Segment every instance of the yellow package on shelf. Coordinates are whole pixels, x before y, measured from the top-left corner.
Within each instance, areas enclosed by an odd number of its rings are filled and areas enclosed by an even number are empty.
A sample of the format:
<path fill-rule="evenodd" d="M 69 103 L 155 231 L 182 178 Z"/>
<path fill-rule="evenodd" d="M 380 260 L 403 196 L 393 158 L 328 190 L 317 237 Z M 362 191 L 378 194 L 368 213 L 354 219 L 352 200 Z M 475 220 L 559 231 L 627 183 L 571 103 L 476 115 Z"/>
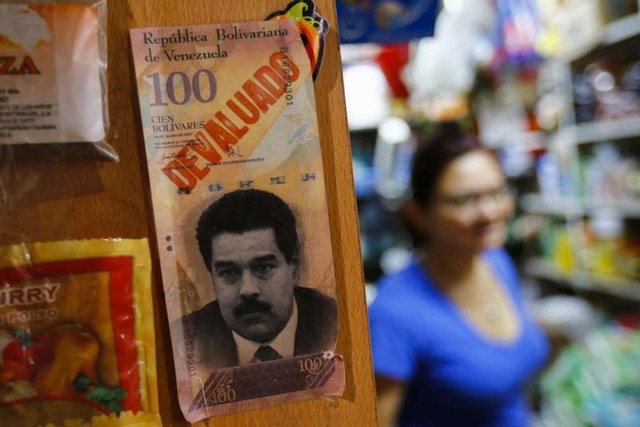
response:
<path fill-rule="evenodd" d="M 572 273 L 575 267 L 574 258 L 569 233 L 565 230 L 558 229 L 555 236 L 553 250 L 553 263 L 564 273 Z"/>
<path fill-rule="evenodd" d="M 112 239 L 22 244 L 0 247 L 0 417 L 6 425 L 17 426 L 156 426 L 161 424 L 158 406 L 149 250 L 147 241 Z"/>

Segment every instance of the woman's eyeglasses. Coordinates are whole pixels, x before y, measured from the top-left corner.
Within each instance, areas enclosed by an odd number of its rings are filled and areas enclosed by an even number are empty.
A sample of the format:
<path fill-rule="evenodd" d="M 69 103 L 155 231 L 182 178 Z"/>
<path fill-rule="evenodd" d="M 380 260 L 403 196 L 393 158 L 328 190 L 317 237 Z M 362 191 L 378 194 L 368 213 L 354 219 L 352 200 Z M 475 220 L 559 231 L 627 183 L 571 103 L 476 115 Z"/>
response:
<path fill-rule="evenodd" d="M 463 212 L 468 213 L 477 212 L 481 204 L 489 200 L 497 205 L 502 206 L 512 202 L 513 197 L 513 193 L 510 187 L 506 184 L 496 188 L 481 192 L 465 193 L 457 195 L 446 195 L 440 196 L 437 200 L 438 202 L 452 207 Z"/>

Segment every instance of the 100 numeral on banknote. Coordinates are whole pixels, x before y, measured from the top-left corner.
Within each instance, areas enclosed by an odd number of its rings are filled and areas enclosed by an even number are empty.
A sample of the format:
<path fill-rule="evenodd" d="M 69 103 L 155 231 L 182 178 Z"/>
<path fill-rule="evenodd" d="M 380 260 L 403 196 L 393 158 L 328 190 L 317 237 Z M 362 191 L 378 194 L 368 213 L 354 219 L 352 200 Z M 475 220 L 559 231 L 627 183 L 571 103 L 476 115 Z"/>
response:
<path fill-rule="evenodd" d="M 210 416 L 323 395 L 341 395 L 344 387 L 343 359 L 334 353 L 338 326 L 336 292 L 321 154 L 310 63 L 295 22 L 285 17 L 274 21 L 131 30 L 131 36 L 166 303 L 170 324 L 180 404 L 187 421 L 194 422 Z"/>

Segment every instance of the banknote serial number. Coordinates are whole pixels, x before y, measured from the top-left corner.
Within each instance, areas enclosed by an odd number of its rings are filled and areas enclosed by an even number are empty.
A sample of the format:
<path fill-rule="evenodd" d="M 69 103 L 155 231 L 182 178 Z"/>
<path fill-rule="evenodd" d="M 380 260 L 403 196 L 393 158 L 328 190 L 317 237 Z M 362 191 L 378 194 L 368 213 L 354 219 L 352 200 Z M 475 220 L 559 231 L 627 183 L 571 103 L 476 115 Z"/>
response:
<path fill-rule="evenodd" d="M 150 106 L 166 106 L 170 103 L 174 105 L 183 105 L 189 103 L 193 96 L 198 102 L 203 103 L 210 102 L 216 97 L 217 91 L 217 85 L 215 76 L 212 71 L 205 69 L 199 69 L 190 76 L 184 72 L 173 72 L 164 78 L 163 74 L 157 73 L 151 74 L 146 77 L 152 81 L 154 92 L 154 101 Z M 166 100 L 163 95 L 166 94 Z"/>

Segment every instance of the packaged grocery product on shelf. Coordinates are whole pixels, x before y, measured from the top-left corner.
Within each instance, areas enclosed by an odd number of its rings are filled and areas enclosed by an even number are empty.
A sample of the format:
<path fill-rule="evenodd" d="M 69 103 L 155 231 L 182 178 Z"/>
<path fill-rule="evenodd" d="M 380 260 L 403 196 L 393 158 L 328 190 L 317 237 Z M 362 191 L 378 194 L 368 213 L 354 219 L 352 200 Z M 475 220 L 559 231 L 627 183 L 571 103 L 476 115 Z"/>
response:
<path fill-rule="evenodd" d="M 550 152 L 546 152 L 539 157 L 537 161 L 537 178 L 541 196 L 546 199 L 558 201 L 564 198 L 575 198 L 578 193 L 578 184 L 572 174 L 570 163 L 571 159 L 562 159 L 556 153 Z"/>
<path fill-rule="evenodd" d="M 75 150 L 111 160 L 117 160 L 117 154 L 106 141 L 107 120 L 106 65 L 106 0 L 65 0 L 46 3 L 33 1 L 29 2 L 3 2 L 0 6 L 0 145 L 22 146 L 36 144 L 61 144 L 65 150 Z"/>
<path fill-rule="evenodd" d="M 640 405 L 637 397 L 640 393 L 640 371 L 638 361 L 640 357 L 640 334 L 637 329 L 622 326 L 622 322 L 614 322 L 597 328 L 588 334 L 582 342 L 569 346 L 543 375 L 541 386 L 543 394 L 542 411 L 543 425 L 565 426 L 574 425 L 620 426 L 634 426 L 640 424 Z"/>
<path fill-rule="evenodd" d="M 640 95 L 637 90 L 638 71 L 637 60 L 609 59 L 591 62 L 573 76 L 573 84 L 575 117 L 576 123 L 584 123 L 594 121 L 600 121 L 640 117 Z"/>
<path fill-rule="evenodd" d="M 149 249 L 147 240 L 122 240 L 118 239 L 19 244 L 0 248 L 0 417 L 3 425 L 108 426 L 156 426 L 160 424 L 157 396 Z"/>
<path fill-rule="evenodd" d="M 607 201 L 620 202 L 626 200 L 633 200 L 637 198 L 637 194 L 633 187 L 632 177 L 640 170 L 640 165 L 635 152 L 622 152 L 619 145 L 603 142 L 594 146 L 589 154 L 581 155 L 579 160 L 583 193 L 585 198 L 594 202 L 602 202 Z"/>
<path fill-rule="evenodd" d="M 559 223 L 557 220 L 548 218 L 545 222 L 545 224 L 540 235 L 540 246 L 542 250 L 542 257 L 561 272 L 565 274 L 572 274 L 576 266 L 576 261 L 574 251 L 572 247 L 571 229 L 569 224 L 563 223 Z"/>
<path fill-rule="evenodd" d="M 586 243 L 583 249 L 586 256 L 584 258 L 586 270 L 597 274 L 608 275 L 616 275 L 618 272 L 616 268 L 615 262 L 619 246 L 623 238 L 624 226 L 622 218 L 613 210 L 606 209 L 602 209 L 593 213 L 585 224 L 584 230 L 585 238 L 583 239 Z"/>

